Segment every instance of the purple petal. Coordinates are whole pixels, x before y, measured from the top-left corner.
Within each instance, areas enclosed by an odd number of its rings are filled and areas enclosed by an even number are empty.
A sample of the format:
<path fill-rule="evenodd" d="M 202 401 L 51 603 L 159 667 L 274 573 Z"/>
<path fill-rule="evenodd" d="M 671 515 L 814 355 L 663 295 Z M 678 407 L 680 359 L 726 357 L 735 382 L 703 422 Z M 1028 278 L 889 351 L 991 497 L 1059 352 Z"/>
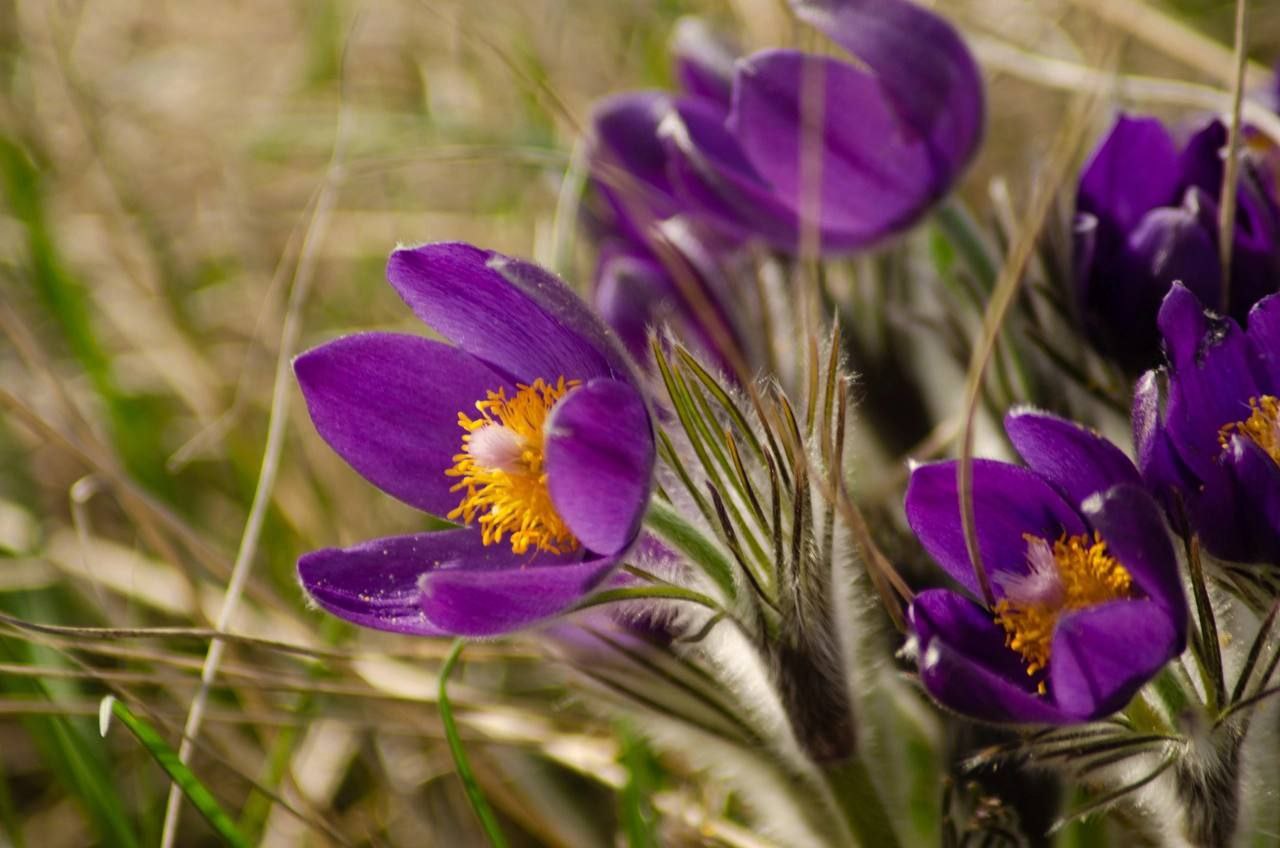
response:
<path fill-rule="evenodd" d="M 860 246 L 907 225 L 950 186 L 951 173 L 936 173 L 927 137 L 923 139 L 888 99 L 878 79 L 845 62 L 789 50 L 759 52 L 740 63 L 729 125 L 756 171 L 769 182 L 779 199 L 796 213 L 799 228 L 820 232 L 824 248 L 841 250 Z"/>
<path fill-rule="evenodd" d="M 1091 495 L 1121 483 L 1142 486 L 1142 479 L 1133 464 L 1121 450 L 1099 434 L 1080 425 L 1053 415 L 1032 410 L 1020 410 L 1008 414 L 1005 419 L 1005 429 L 1015 448 L 1030 468 L 1058 489 L 1069 503 L 1078 505 Z"/>
<path fill-rule="evenodd" d="M 985 721 L 1028 723 L 1063 723 L 1066 719 L 1052 703 L 1036 694 L 1018 654 L 1005 646 L 1003 630 L 993 622 L 988 611 L 964 597 L 948 590 L 930 590 L 918 593 L 911 604 L 908 614 L 919 643 L 919 662 L 921 678 L 927 690 L 939 703 L 962 714 Z"/>
<path fill-rule="evenodd" d="M 660 123 L 672 108 L 672 98 L 664 92 L 636 91 L 613 96 L 602 101 L 592 111 L 592 131 L 591 154 L 592 174 L 616 212 L 618 228 L 629 238 L 640 243 L 646 243 L 652 224 L 675 213 L 678 209 L 668 169 L 668 153 L 658 134 Z"/>
<path fill-rule="evenodd" d="M 1242 491 L 1247 493 L 1245 501 L 1247 508 L 1240 511 L 1240 518 L 1246 526 L 1240 536 L 1240 542 L 1247 542 L 1247 549 L 1238 551 L 1250 561 L 1271 562 L 1280 561 L 1280 465 L 1265 451 L 1249 438 L 1236 434 L 1230 439 L 1225 457 Z"/>
<path fill-rule="evenodd" d="M 592 558 L 576 562 L 558 561 L 540 554 L 536 558 L 523 557 L 524 562 L 512 562 L 501 567 L 473 567 L 467 562 L 429 572 L 420 582 L 422 608 L 433 625 L 455 635 L 477 637 L 502 635 L 567 612 L 600 585 L 620 562 L 617 557 Z"/>
<path fill-rule="evenodd" d="M 429 621 L 420 603 L 419 581 L 423 574 L 442 563 L 455 561 L 483 550 L 478 533 L 470 528 L 372 540 L 346 549 L 324 549 L 306 554 L 298 560 L 298 574 L 303 587 L 310 597 L 330 613 L 364 627 L 416 635 L 435 636 L 447 633 Z"/>
<path fill-rule="evenodd" d="M 948 185 L 974 154 L 981 136 L 986 113 L 982 77 L 973 56 L 952 26 L 943 18 L 914 3 L 901 0 L 791 0 L 797 16 L 817 28 L 865 65 L 883 88 L 886 97 L 913 135 L 929 150 L 935 179 Z"/>
<path fill-rule="evenodd" d="M 420 319 L 459 347 L 523 383 L 539 379 L 609 377 L 628 375 L 628 367 L 601 323 L 562 281 L 537 266 L 463 243 L 437 243 L 393 251 L 387 266 L 388 279 Z"/>
<path fill-rule="evenodd" d="M 1076 510 L 1069 506 L 1055 490 L 1033 472 L 1011 464 L 987 460 L 973 460 L 973 499 L 978 542 L 984 565 L 990 578 L 1001 572 L 1027 573 L 1025 534 L 1053 540 L 1064 532 L 1073 535 L 1084 532 L 1085 526 Z M 965 547 L 957 488 L 957 462 L 949 461 L 919 466 L 911 474 L 905 501 L 907 521 L 927 551 L 951 577 L 977 596 L 980 590 Z M 996 596 L 1001 594 L 998 583 L 992 581 Z"/>
<path fill-rule="evenodd" d="M 1104 717 L 1123 708 L 1143 684 L 1155 676 L 1167 661 L 1181 652 L 1182 638 L 1162 608 L 1149 601 L 1119 601 L 1065 614 L 1060 618 L 1055 631 L 1049 668 L 1049 694 L 1064 712 L 1082 721 Z"/>
<path fill-rule="evenodd" d="M 739 52 L 722 34 L 715 31 L 701 18 L 685 17 L 677 21 L 671 50 L 675 60 L 675 75 L 682 89 L 688 94 L 712 101 L 727 112 L 729 108 L 734 68 Z"/>
<path fill-rule="evenodd" d="M 798 224 L 794 210 L 777 197 L 746 157 L 738 141 L 727 129 L 722 111 L 702 100 L 681 97 L 660 131 L 669 155 L 671 171 L 680 199 L 698 214 L 733 238 L 742 239 L 754 236 L 778 246 L 794 244 L 798 237 Z"/>
<path fill-rule="evenodd" d="M 509 632 L 566 611 L 603 580 L 616 564 L 616 558 L 580 560 L 580 554 L 558 557 L 543 555 L 516 555 L 505 545 L 484 546 L 477 531 L 462 529 L 374 540 L 346 549 L 325 549 L 302 556 L 298 565 L 299 577 L 309 596 L 331 613 L 365 627 L 419 635 L 491 636 Z"/>
<path fill-rule="evenodd" d="M 1165 611 L 1181 638 L 1185 638 L 1187 622 L 1187 608 L 1176 557 L 1160 509 L 1144 489 L 1134 485 L 1119 485 L 1085 500 L 1082 510 L 1086 518 L 1105 541 L 1112 556 L 1124 566 L 1142 592 Z"/>
<path fill-rule="evenodd" d="M 1181 492 L 1195 488 L 1198 484 L 1177 453 L 1164 423 L 1164 394 L 1161 387 L 1166 372 L 1153 370 L 1145 373 L 1136 383 L 1131 418 L 1138 466 L 1145 483 L 1171 516 L 1179 520 Z"/>
<path fill-rule="evenodd" d="M 1256 381 L 1262 391 L 1275 396 L 1280 396 L 1280 295 L 1273 295 L 1258 301 L 1249 314 L 1246 334 L 1253 361 Z"/>
<path fill-rule="evenodd" d="M 1141 329 L 1154 338 L 1155 325 L 1152 318 L 1173 281 L 1183 282 L 1203 303 L 1216 303 L 1220 297 L 1221 267 L 1215 233 L 1204 226 L 1196 195 L 1192 192 L 1183 206 L 1156 208 L 1144 215 L 1129 235 L 1126 246 L 1131 273 L 1139 278 L 1133 282 L 1145 282 L 1142 286 L 1134 285 L 1141 310 L 1132 317 L 1143 321 Z"/>
<path fill-rule="evenodd" d="M 331 447 L 370 482 L 412 506 L 443 517 L 457 505 L 461 497 L 450 490 L 456 480 L 445 475 L 462 445 L 462 431 L 457 422 L 458 412 L 473 412 L 476 401 L 484 398 L 487 392 L 509 387 L 507 381 L 467 353 L 447 345 L 414 336 L 383 333 L 369 333 L 346 336 L 302 354 L 294 362 L 294 369 L 316 429 Z"/>
<path fill-rule="evenodd" d="M 1175 284 L 1162 305 L 1158 319 L 1171 363 L 1169 390 L 1165 419 L 1170 436 L 1184 462 L 1202 479 L 1211 476 L 1220 451 L 1218 434 L 1222 426 L 1249 416 L 1247 400 L 1258 393 L 1251 373 L 1245 336 L 1234 321 L 1220 319 L 1207 313 L 1197 298 L 1183 286 Z"/>
<path fill-rule="evenodd" d="M 667 321 L 673 298 L 671 283 L 661 265 L 650 258 L 631 251 L 602 249 L 597 266 L 594 301 L 596 311 L 615 332 L 636 362 L 647 363 L 650 357 L 648 340 L 650 329 Z"/>
<path fill-rule="evenodd" d="M 1176 201 L 1179 183 L 1178 152 L 1172 138 L 1159 120 L 1152 118 L 1136 118 L 1121 114 L 1107 136 L 1093 154 L 1082 172 L 1077 201 L 1077 209 L 1092 214 L 1123 233 L 1129 231 L 1146 212 L 1158 206 L 1169 205 Z"/>
<path fill-rule="evenodd" d="M 549 491 L 556 510 L 577 539 L 589 550 L 605 554 L 617 554 L 629 546 L 636 536 L 648 502 L 655 452 L 652 428 L 645 402 L 633 386 L 613 380 L 595 380 L 570 392 L 554 407 L 546 423 L 545 460 Z"/>
<path fill-rule="evenodd" d="M 1178 161 L 1179 178 L 1183 185 L 1196 187 L 1215 199 L 1221 195 L 1225 166 L 1225 149 L 1228 138 L 1227 127 L 1220 121 L 1214 118 L 1193 134 L 1180 154 Z"/>

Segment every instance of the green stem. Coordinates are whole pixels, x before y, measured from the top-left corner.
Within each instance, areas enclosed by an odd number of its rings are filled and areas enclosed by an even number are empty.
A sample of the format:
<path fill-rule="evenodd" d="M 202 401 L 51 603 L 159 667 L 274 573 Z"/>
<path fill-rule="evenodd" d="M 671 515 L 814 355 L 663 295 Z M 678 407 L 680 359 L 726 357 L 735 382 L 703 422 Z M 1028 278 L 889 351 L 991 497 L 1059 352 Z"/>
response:
<path fill-rule="evenodd" d="M 465 645 L 464 639 L 456 639 L 440 671 L 438 698 L 438 707 L 442 724 L 455 767 L 471 805 L 479 820 L 491 846 L 495 848 L 507 848 L 508 844 L 496 816 L 474 774 L 454 720 L 452 707 L 447 694 L 448 679 Z"/>
<path fill-rule="evenodd" d="M 645 525 L 663 540 L 682 553 L 702 569 L 722 591 L 729 601 L 735 600 L 738 594 L 733 574 L 733 565 L 720 549 L 718 545 L 685 519 L 669 502 L 656 497 L 651 500 L 645 520 Z"/>
<path fill-rule="evenodd" d="M 862 848 L 899 848 L 900 844 L 892 824 L 892 819 L 861 758 L 855 756 L 840 763 L 828 766 L 824 771 L 825 778 L 848 828 Z"/>

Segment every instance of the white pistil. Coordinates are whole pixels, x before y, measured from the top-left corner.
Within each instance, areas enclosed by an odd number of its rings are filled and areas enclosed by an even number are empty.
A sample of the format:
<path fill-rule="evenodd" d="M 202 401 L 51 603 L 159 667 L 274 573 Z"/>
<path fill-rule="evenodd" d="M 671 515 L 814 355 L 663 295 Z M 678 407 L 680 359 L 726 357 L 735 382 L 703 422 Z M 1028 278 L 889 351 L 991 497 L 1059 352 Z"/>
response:
<path fill-rule="evenodd" d="M 1060 607 L 1066 601 L 1066 594 L 1051 545 L 1044 538 L 1028 538 L 1026 557 L 1029 570 L 1027 574 L 1019 575 L 1007 573 L 996 574 L 995 580 L 1005 594 L 1005 598 L 1014 603 L 1025 606 L 1036 605 L 1052 609 Z"/>
<path fill-rule="evenodd" d="M 503 471 L 509 474 L 523 470 L 522 455 L 524 447 L 522 438 L 512 430 L 499 424 L 488 424 L 469 434 L 466 450 L 477 464 L 487 469 Z"/>

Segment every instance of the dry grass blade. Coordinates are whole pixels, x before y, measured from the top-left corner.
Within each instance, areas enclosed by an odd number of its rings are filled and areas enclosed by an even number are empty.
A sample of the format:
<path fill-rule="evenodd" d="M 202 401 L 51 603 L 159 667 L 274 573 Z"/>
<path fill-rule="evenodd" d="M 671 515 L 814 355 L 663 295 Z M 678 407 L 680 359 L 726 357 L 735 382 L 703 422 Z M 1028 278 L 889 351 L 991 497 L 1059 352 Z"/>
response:
<path fill-rule="evenodd" d="M 960 500 L 965 546 L 984 599 L 989 606 L 995 603 L 990 581 L 978 544 L 973 498 L 973 459 L 976 416 L 987 367 L 991 361 L 1006 316 L 1017 294 L 1029 262 L 1034 254 L 1040 234 L 1075 161 L 1089 123 L 1088 118 L 1097 97 L 1090 97 L 1083 107 L 1068 116 L 1046 158 L 1046 163 L 1021 229 L 1001 269 L 984 316 L 981 335 L 973 349 L 966 380 L 962 411 L 961 449 L 957 470 L 957 488 Z"/>
<path fill-rule="evenodd" d="M 1218 238 L 1220 264 L 1222 272 L 1222 288 L 1219 309 L 1224 314 L 1229 314 L 1230 307 L 1232 250 L 1235 239 L 1236 199 L 1239 178 L 1242 128 L 1241 117 L 1247 58 L 1247 39 L 1246 34 L 1247 0 L 1236 0 L 1234 33 L 1235 73 L 1232 82 L 1232 98 L 1226 155 L 1226 162 L 1220 201 Z"/>
<path fill-rule="evenodd" d="M 289 398 L 292 393 L 291 364 L 302 328 L 302 307 L 306 303 L 314 277 L 319 247 L 325 238 L 343 174 L 342 170 L 349 131 L 348 111 L 340 105 L 330 165 L 311 216 L 311 221 L 301 247 L 282 328 L 268 422 L 268 432 L 256 487 L 216 626 L 217 631 L 230 630 L 247 583 L 278 471 L 288 416 Z M 185 765 L 191 756 L 193 743 L 199 732 L 211 685 L 216 677 L 226 643 L 216 639 L 210 644 L 201 676 L 201 684 L 191 703 L 179 749 L 179 759 Z M 180 789 L 174 783 L 169 791 L 161 841 L 162 848 L 172 848 L 176 836 L 181 797 Z"/>

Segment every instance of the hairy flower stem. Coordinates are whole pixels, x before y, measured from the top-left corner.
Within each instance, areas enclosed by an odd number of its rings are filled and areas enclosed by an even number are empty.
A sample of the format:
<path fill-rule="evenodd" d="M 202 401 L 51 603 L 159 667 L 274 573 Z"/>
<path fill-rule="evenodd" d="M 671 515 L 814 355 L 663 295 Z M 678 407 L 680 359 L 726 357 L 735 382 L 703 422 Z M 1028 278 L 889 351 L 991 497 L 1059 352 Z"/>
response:
<path fill-rule="evenodd" d="M 823 774 L 848 828 L 863 848 L 899 848 L 900 843 L 892 825 L 892 819 L 861 758 L 853 756 L 840 762 L 825 765 Z"/>
<path fill-rule="evenodd" d="M 1176 791 L 1183 804 L 1184 813 L 1183 830 L 1188 843 L 1206 848 L 1226 848 L 1231 845 L 1238 823 L 1240 808 L 1241 735 L 1230 722 L 1216 730 L 1204 744 L 1205 750 L 1200 755 L 1181 759 L 1174 770 Z"/>

